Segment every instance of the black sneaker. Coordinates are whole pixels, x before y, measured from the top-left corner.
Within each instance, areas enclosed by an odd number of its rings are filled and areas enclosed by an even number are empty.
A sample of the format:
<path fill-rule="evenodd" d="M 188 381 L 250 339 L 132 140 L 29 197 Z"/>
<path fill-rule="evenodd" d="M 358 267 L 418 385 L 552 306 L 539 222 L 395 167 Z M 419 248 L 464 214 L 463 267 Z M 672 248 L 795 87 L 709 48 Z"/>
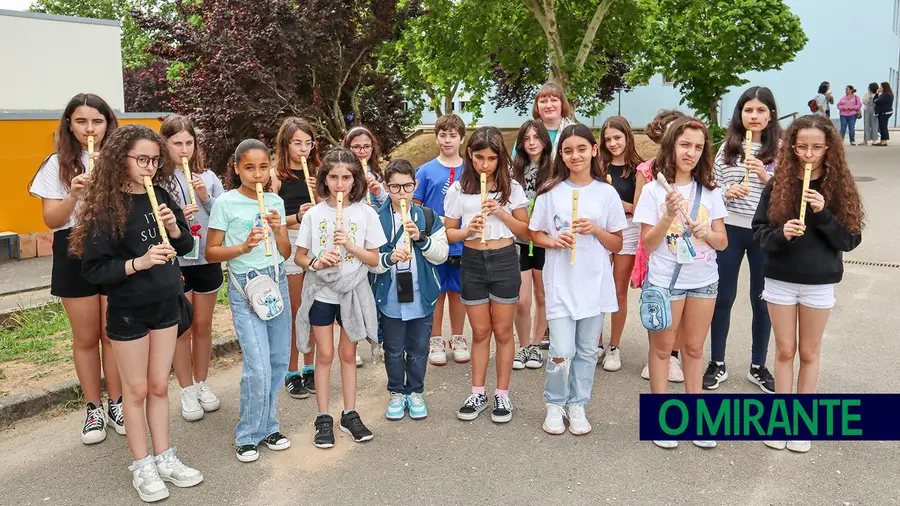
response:
<path fill-rule="evenodd" d="M 303 376 L 299 374 L 296 374 L 285 378 L 284 382 L 285 388 L 288 393 L 292 398 L 301 399 L 307 398 L 310 394 L 309 390 L 305 387 Z"/>
<path fill-rule="evenodd" d="M 714 390 L 718 388 L 721 382 L 723 382 L 729 378 L 724 364 L 720 365 L 714 361 L 710 361 L 703 377 L 703 389 L 710 390 Z"/>
<path fill-rule="evenodd" d="M 332 448 L 335 443 L 333 428 L 333 419 L 330 415 L 324 414 L 326 415 L 318 415 L 315 421 L 315 427 L 314 446 L 321 448 Z"/>
<path fill-rule="evenodd" d="M 550 338 L 549 326 L 545 331 L 545 332 L 539 346 L 541 350 L 549 350 Z"/>
<path fill-rule="evenodd" d="M 350 411 L 341 415 L 340 428 L 342 431 L 351 435 L 355 442 L 364 442 L 373 439 L 374 435 L 363 423 L 359 415 L 356 411 Z"/>
<path fill-rule="evenodd" d="M 493 408 L 491 414 L 492 421 L 496 423 L 506 423 L 512 420 L 512 411 L 513 409 L 509 397 L 504 395 L 495 395 L 494 398 Z"/>
<path fill-rule="evenodd" d="M 107 415 L 108 425 L 112 427 L 119 435 L 126 435 L 126 433 L 122 403 L 122 396 L 120 395 L 118 399 L 114 401 L 108 398 L 107 407 Z"/>
<path fill-rule="evenodd" d="M 102 405 L 98 406 L 91 402 L 86 402 L 86 417 L 83 427 L 81 439 L 83 444 L 95 444 L 103 441 L 106 437 L 106 418 Z"/>
<path fill-rule="evenodd" d="M 470 421 L 475 420 L 482 411 L 487 407 L 488 403 L 486 395 L 481 394 L 472 393 L 467 398 L 462 407 L 457 410 L 457 415 L 460 420 Z"/>
<path fill-rule="evenodd" d="M 285 450 L 291 446 L 290 440 L 285 436 L 279 432 L 276 431 L 264 439 L 263 442 L 269 449 L 274 451 Z"/>
<path fill-rule="evenodd" d="M 302 374 L 303 382 L 304 386 L 309 393 L 315 394 L 316 390 L 315 387 L 315 383 L 314 372 L 310 371 Z"/>
<path fill-rule="evenodd" d="M 259 457 L 259 453 L 257 445 L 248 444 L 237 447 L 236 452 L 236 457 L 240 462 L 247 463 L 256 461 Z"/>
<path fill-rule="evenodd" d="M 748 380 L 758 386 L 763 392 L 772 394 L 775 393 L 775 385 L 774 378 L 765 365 L 764 365 L 757 368 L 751 367 L 747 376 Z"/>

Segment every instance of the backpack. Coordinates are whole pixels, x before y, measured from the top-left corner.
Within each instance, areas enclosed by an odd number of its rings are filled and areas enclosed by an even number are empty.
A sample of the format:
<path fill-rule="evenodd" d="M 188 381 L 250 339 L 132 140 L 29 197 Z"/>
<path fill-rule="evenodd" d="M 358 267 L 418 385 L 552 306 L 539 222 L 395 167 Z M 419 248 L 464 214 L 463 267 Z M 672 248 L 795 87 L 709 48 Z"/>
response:
<path fill-rule="evenodd" d="M 811 112 L 814 113 L 818 112 L 818 107 L 815 97 L 808 102 L 808 106 Z"/>

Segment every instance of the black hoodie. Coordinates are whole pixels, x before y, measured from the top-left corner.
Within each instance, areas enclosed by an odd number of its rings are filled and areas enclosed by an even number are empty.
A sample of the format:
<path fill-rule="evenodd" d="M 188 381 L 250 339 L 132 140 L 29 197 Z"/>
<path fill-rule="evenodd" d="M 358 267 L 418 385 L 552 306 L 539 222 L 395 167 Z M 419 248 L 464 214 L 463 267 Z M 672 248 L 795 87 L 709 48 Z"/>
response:
<path fill-rule="evenodd" d="M 767 216 L 774 178 L 766 186 L 762 193 L 752 224 L 755 239 L 766 253 L 763 269 L 763 273 L 765 277 L 785 282 L 810 285 L 834 284 L 841 281 L 843 272 L 842 253 L 851 251 L 861 243 L 861 233 L 851 233 L 837 221 L 828 207 L 829 203 L 818 213 L 812 211 L 811 206 L 806 213 L 806 231 L 804 235 L 789 240 L 785 238 L 782 226 L 772 227 Z M 821 178 L 810 182 L 810 189 L 817 190 L 821 187 Z"/>
<path fill-rule="evenodd" d="M 154 245 L 162 243 L 148 195 L 144 194 L 131 194 L 131 209 L 126 221 L 125 229 L 121 239 L 100 236 L 94 228 L 89 225 L 85 238 L 83 261 L 83 276 L 91 283 L 102 286 L 108 296 L 109 306 L 135 307 L 164 300 L 177 295 L 183 290 L 180 268 L 175 257 L 167 263 L 126 276 L 126 263 L 145 254 Z M 164 204 L 174 212 L 181 235 L 178 239 L 169 239 L 179 256 L 189 253 L 193 247 L 193 240 L 181 209 L 164 189 L 154 186 L 159 204 Z"/>

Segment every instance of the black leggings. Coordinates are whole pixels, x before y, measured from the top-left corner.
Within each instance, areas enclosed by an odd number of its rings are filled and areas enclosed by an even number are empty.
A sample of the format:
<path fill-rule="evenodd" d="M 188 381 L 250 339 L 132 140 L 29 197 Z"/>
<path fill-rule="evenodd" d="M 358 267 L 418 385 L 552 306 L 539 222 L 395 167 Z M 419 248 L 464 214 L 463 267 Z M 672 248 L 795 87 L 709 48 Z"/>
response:
<path fill-rule="evenodd" d="M 879 130 L 881 141 L 885 141 L 889 140 L 888 122 L 892 114 L 888 113 L 877 116 Z"/>

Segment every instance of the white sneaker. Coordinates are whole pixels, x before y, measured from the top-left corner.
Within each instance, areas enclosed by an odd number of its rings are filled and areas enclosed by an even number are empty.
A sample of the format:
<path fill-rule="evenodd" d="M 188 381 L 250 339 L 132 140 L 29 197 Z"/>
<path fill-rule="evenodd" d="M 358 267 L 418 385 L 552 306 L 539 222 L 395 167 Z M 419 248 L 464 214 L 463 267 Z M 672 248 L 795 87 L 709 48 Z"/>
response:
<path fill-rule="evenodd" d="M 362 367 L 363 365 L 363 361 L 360 356 L 360 355 L 357 354 L 355 358 L 357 368 L 358 367 Z"/>
<path fill-rule="evenodd" d="M 684 382 L 684 376 L 682 368 L 678 358 L 670 356 L 668 372 L 668 381 L 673 382 L 679 383 Z"/>
<path fill-rule="evenodd" d="M 589 433 L 592 429 L 592 428 L 586 417 L 584 407 L 583 405 L 576 405 L 568 407 L 569 431 L 574 435 L 583 435 Z"/>
<path fill-rule="evenodd" d="M 791 451 L 801 453 L 805 453 L 810 451 L 811 447 L 811 441 L 786 441 L 786 448 Z"/>
<path fill-rule="evenodd" d="M 765 446 L 777 450 L 785 450 L 787 441 L 781 440 L 773 440 L 771 441 L 764 441 Z"/>
<path fill-rule="evenodd" d="M 454 335 L 451 339 L 450 344 L 454 357 L 454 361 L 457 363 L 466 363 L 470 361 L 470 353 L 467 342 L 465 337 L 461 335 Z"/>
<path fill-rule="evenodd" d="M 604 360 L 606 355 L 607 348 L 600 346 L 597 358 L 597 362 L 601 364 Z"/>
<path fill-rule="evenodd" d="M 707 449 L 715 448 L 717 446 L 717 442 L 713 440 L 694 440 L 693 443 L 696 447 Z"/>
<path fill-rule="evenodd" d="M 139 495 L 140 499 L 145 502 L 154 502 L 169 498 L 169 492 L 165 484 L 158 473 L 157 467 L 153 456 L 148 456 L 140 461 L 136 461 L 128 468 L 133 474 L 133 486 Z"/>
<path fill-rule="evenodd" d="M 175 447 L 172 447 L 154 458 L 158 475 L 162 480 L 181 488 L 193 487 L 203 481 L 203 475 L 198 470 L 188 467 L 179 460 L 177 456 Z"/>
<path fill-rule="evenodd" d="M 195 388 L 197 391 L 197 398 L 204 412 L 210 412 L 218 410 L 220 405 L 220 401 L 216 395 L 211 390 L 206 381 L 200 381 L 195 384 Z"/>
<path fill-rule="evenodd" d="M 181 401 L 181 409 L 183 418 L 189 422 L 202 420 L 204 416 L 204 411 L 199 401 L 195 384 L 190 386 L 182 389 L 180 397 Z"/>
<path fill-rule="evenodd" d="M 603 369 L 610 372 L 614 372 L 619 370 L 621 366 L 620 350 L 617 348 L 611 350 L 607 352 L 602 363 Z"/>
<path fill-rule="evenodd" d="M 641 375 L 642 379 L 648 380 L 650 379 L 649 368 L 649 363 L 647 363 L 642 370 Z"/>
<path fill-rule="evenodd" d="M 548 403 L 546 404 L 547 412 L 542 428 L 549 434 L 556 435 L 563 434 L 565 431 L 564 419 L 566 415 L 564 408 L 560 406 Z"/>
<path fill-rule="evenodd" d="M 432 336 L 429 341 L 429 352 L 428 359 L 430 364 L 438 366 L 446 365 L 447 361 L 446 346 L 442 336 Z"/>
<path fill-rule="evenodd" d="M 653 443 L 657 446 L 664 449 L 673 449 L 678 447 L 678 441 L 674 440 L 654 440 Z"/>

